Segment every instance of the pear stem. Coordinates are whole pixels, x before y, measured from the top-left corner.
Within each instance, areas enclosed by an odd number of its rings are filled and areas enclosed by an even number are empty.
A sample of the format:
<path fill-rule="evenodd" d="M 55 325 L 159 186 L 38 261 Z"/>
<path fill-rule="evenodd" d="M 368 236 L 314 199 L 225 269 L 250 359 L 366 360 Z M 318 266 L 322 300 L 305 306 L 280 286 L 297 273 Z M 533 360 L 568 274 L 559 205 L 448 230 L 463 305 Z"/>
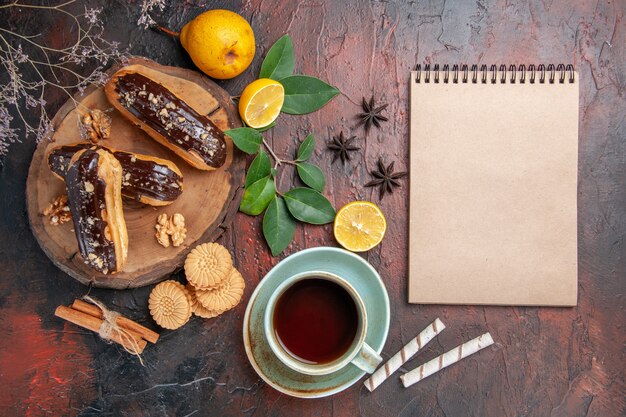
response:
<path fill-rule="evenodd" d="M 154 24 L 150 26 L 150 28 L 174 37 L 179 37 L 181 33 L 179 33 L 157 24 Z"/>

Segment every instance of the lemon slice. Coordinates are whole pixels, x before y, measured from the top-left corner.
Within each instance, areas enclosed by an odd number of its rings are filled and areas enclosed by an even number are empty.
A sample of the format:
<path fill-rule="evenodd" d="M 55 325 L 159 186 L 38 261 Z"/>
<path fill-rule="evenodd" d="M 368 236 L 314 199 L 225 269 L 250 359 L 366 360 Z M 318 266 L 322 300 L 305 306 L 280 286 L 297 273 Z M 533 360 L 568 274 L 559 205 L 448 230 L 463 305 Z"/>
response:
<path fill-rule="evenodd" d="M 246 124 L 253 128 L 262 128 L 271 124 L 279 116 L 284 100 L 284 87 L 278 82 L 267 78 L 263 78 L 255 81 L 248 85 L 244 90 L 240 98 L 239 105 L 239 112 L 241 117 Z"/>
<path fill-rule="evenodd" d="M 364 201 L 354 201 L 344 206 L 337 212 L 334 223 L 334 235 L 337 241 L 346 249 L 355 252 L 363 252 L 371 249 L 379 244 L 383 239 L 386 229 L 386 220 L 384 214 L 378 206 L 370 202 Z"/>

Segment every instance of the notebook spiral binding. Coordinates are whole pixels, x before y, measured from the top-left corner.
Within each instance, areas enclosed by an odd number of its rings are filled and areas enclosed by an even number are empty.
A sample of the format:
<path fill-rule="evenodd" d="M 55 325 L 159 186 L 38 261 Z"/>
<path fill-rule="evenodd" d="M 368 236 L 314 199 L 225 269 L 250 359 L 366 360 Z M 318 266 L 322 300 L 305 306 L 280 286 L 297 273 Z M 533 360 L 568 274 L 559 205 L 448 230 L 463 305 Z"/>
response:
<path fill-rule="evenodd" d="M 432 68 L 430 64 L 416 64 L 416 83 L 428 83 L 432 82 L 455 83 L 488 83 L 495 84 L 499 81 L 502 85 L 507 82 L 514 84 L 518 82 L 522 84 L 526 83 L 528 76 L 528 82 L 532 84 L 537 82 L 542 84 L 548 82 L 552 84 L 556 82 L 558 73 L 558 83 L 564 84 L 567 74 L 569 83 L 574 83 L 574 68 L 572 64 L 565 65 L 561 63 L 556 66 L 550 63 L 547 67 L 541 64 L 536 67 L 532 64 L 527 66 L 523 64 L 506 66 L 501 64 L 499 68 L 495 65 L 488 66 L 483 64 L 480 68 L 475 64 L 470 67 L 466 65 L 444 65 L 441 70 L 439 64 L 435 64 Z"/>

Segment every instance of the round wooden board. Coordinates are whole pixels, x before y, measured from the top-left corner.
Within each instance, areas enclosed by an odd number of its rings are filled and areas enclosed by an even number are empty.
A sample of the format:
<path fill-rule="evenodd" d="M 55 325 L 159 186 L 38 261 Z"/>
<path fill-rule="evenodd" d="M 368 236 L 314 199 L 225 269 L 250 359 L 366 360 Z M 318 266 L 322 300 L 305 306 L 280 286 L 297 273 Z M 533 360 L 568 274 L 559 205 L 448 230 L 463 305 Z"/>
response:
<path fill-rule="evenodd" d="M 32 231 L 43 250 L 56 266 L 82 283 L 99 287 L 120 289 L 143 286 L 160 281 L 182 266 L 189 251 L 199 243 L 215 240 L 231 222 L 237 210 L 242 196 L 245 173 L 245 159 L 240 152 L 234 151 L 232 142 L 227 138 L 227 160 L 222 168 L 208 172 L 195 169 L 129 122 L 108 103 L 102 88 L 93 86 L 75 98 L 84 108 L 110 110 L 112 125 L 110 138 L 101 142 L 105 146 L 121 150 L 151 155 L 171 160 L 182 170 L 184 181 L 184 192 L 172 205 L 160 207 L 142 205 L 124 199 L 124 213 L 129 239 L 128 259 L 123 271 L 112 275 L 104 275 L 87 266 L 79 253 L 72 222 L 52 227 L 41 213 L 54 197 L 65 194 L 65 183 L 54 176 L 47 165 L 47 156 L 50 149 L 57 146 L 81 141 L 78 125 L 78 110 L 70 99 L 52 119 L 56 131 L 50 140 L 43 140 L 36 148 L 29 170 L 26 189 L 28 214 Z M 219 106 L 219 110 L 211 113 L 210 119 L 222 130 L 242 126 L 237 111 L 226 91 L 200 73 L 182 68 L 163 66 L 143 58 L 131 58 L 128 65 L 140 65 L 159 72 L 162 83 L 200 113 L 208 114 Z M 182 246 L 165 248 L 159 245 L 155 237 L 156 217 L 162 213 L 182 213 L 186 220 L 187 236 Z M 116 71 L 118 67 L 111 69 L 110 74 Z"/>

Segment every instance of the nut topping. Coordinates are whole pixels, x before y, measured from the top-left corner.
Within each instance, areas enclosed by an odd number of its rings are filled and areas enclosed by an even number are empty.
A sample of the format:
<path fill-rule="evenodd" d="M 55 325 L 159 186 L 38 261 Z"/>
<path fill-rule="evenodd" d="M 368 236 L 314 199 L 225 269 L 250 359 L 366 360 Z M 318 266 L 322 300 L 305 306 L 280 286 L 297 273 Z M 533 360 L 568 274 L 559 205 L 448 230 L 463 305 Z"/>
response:
<path fill-rule="evenodd" d="M 67 195 L 62 195 L 53 199 L 51 203 L 44 209 L 42 213 L 44 216 L 48 216 L 49 224 L 55 226 L 68 222 L 72 219 L 70 209 L 68 203 Z"/>
<path fill-rule="evenodd" d="M 90 193 L 94 191 L 94 186 L 91 182 L 87 181 L 84 182 L 84 187 L 86 192 Z"/>

